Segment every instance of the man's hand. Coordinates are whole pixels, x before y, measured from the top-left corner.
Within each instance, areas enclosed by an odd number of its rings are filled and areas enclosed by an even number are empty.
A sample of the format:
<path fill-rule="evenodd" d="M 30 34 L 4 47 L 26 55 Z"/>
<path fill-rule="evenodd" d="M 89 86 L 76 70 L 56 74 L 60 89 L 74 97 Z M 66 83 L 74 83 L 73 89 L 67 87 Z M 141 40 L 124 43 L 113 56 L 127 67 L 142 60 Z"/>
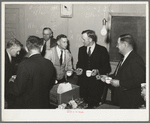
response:
<path fill-rule="evenodd" d="M 11 76 L 11 78 L 9 80 L 9 82 L 14 82 L 15 78 L 16 80 L 16 75 L 15 75 Z"/>
<path fill-rule="evenodd" d="M 97 76 L 95 75 L 99 73 L 99 70 L 97 69 L 93 69 L 91 75 L 92 76 Z"/>
<path fill-rule="evenodd" d="M 119 80 L 114 79 L 113 78 L 110 82 L 111 85 L 115 87 L 119 87 L 120 85 L 120 84 Z"/>
<path fill-rule="evenodd" d="M 101 75 L 101 81 L 106 82 L 106 78 L 109 76 L 105 75 Z"/>
<path fill-rule="evenodd" d="M 77 75 L 81 75 L 83 73 L 83 69 L 79 68 L 78 67 L 75 71 Z"/>

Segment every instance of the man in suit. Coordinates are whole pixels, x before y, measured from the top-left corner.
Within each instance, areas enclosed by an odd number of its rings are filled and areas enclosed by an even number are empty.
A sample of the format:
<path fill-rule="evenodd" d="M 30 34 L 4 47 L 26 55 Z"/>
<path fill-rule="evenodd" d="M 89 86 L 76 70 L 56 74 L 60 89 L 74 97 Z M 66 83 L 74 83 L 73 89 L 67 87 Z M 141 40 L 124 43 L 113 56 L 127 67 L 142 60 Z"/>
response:
<path fill-rule="evenodd" d="M 145 64 L 141 57 L 134 51 L 135 45 L 135 43 L 133 37 L 129 34 L 123 34 L 125 35 L 121 35 L 118 39 L 116 48 L 117 47 L 119 49 L 119 53 L 123 55 L 123 61 L 121 60 L 118 65 L 113 75 L 110 76 L 113 78 L 110 82 L 111 84 L 114 88 L 114 90 L 112 90 L 113 97 L 112 97 L 115 104 L 117 104 L 121 107 L 119 108 L 128 109 L 136 109 L 140 107 L 144 102 L 141 96 L 141 83 L 145 83 L 146 72 L 145 69 Z M 101 78 L 104 82 L 106 77 L 106 76 L 104 76 Z"/>
<path fill-rule="evenodd" d="M 57 75 L 56 79 L 58 82 L 59 83 L 66 82 L 66 72 L 69 71 L 70 71 L 72 75 L 73 72 L 72 61 L 71 62 L 72 57 L 71 53 L 66 49 L 68 45 L 68 40 L 66 35 L 61 34 L 59 35 L 58 35 L 56 39 L 57 41 L 57 45 L 49 50 L 46 50 L 46 53 L 44 57 L 49 60 L 51 60 L 55 67 L 56 71 L 56 77 Z"/>
<path fill-rule="evenodd" d="M 57 45 L 56 41 L 57 40 L 53 38 L 53 31 L 50 29 L 52 28 L 46 27 L 43 29 L 43 39 L 42 37 L 43 43 L 43 49 L 41 53 L 43 57 L 45 54 L 46 50 L 48 50 L 53 47 Z"/>
<path fill-rule="evenodd" d="M 97 80 L 96 75 L 101 74 L 106 74 L 110 72 L 111 70 L 110 64 L 109 61 L 109 55 L 105 47 L 104 47 L 100 45 L 96 44 L 97 40 L 97 37 L 94 31 L 92 30 L 86 30 L 82 32 L 82 37 L 84 46 L 80 47 L 79 49 L 77 67 L 76 72 L 78 76 L 78 84 L 80 87 L 80 96 L 83 97 L 85 102 L 88 103 L 88 107 L 91 108 L 95 107 L 93 106 L 98 106 L 101 101 L 102 96 L 105 84 L 99 80 Z M 87 77 L 86 73 L 87 71 L 88 70 L 92 71 L 92 73 L 90 77 Z"/>
<path fill-rule="evenodd" d="M 19 109 L 40 109 L 49 108 L 49 93 L 54 84 L 54 79 L 55 71 L 52 62 L 42 57 L 40 53 L 41 53 L 43 42 L 39 37 L 34 36 L 30 36 L 27 40 L 26 44 L 26 48 L 29 53 L 29 57 L 25 60 L 20 63 L 18 67 L 17 74 L 17 76 L 14 82 L 10 82 L 9 85 L 10 91 L 8 91 L 16 96 L 16 101 L 14 107 L 14 108 Z"/>
<path fill-rule="evenodd" d="M 14 73 L 13 74 L 13 69 L 14 67 L 12 62 L 12 58 L 17 56 L 17 54 L 18 56 L 20 52 L 23 45 L 16 39 L 15 38 L 7 42 L 5 53 L 5 101 L 7 102 L 8 106 L 7 108 L 11 108 L 14 101 L 14 99 L 13 95 L 8 94 L 8 84 L 9 80 Z"/>

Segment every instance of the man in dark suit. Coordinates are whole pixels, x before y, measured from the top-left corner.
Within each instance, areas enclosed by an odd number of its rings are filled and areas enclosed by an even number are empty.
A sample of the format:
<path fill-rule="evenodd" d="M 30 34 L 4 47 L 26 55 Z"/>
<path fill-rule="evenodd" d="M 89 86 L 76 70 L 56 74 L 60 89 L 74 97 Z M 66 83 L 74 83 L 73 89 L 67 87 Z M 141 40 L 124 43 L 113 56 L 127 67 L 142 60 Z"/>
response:
<path fill-rule="evenodd" d="M 118 65 L 114 73 L 111 77 L 113 78 L 110 82 L 111 84 L 114 88 L 114 90 L 112 90 L 113 97 L 112 97 L 115 104 L 117 104 L 121 107 L 119 108 L 128 109 L 136 109 L 140 107 L 144 102 L 141 96 L 141 83 L 145 83 L 146 72 L 145 69 L 145 64 L 141 57 L 134 51 L 135 44 L 134 40 L 130 34 L 123 34 L 125 35 L 121 35 L 118 39 L 117 46 L 115 46 L 119 49 L 119 53 L 123 55 L 124 56 L 123 61 L 121 60 Z M 106 76 L 105 77 L 103 76 L 102 78 L 105 78 Z"/>
<path fill-rule="evenodd" d="M 52 28 L 46 27 L 43 29 L 43 39 L 42 37 L 43 43 L 43 49 L 41 53 L 43 57 L 44 56 L 46 52 L 46 50 L 51 50 L 49 49 L 57 45 L 56 39 L 53 38 L 53 31 L 50 29 Z"/>
<path fill-rule="evenodd" d="M 94 31 L 92 30 L 86 30 L 82 32 L 82 37 L 84 46 L 80 47 L 79 50 L 77 66 L 77 68 L 76 72 L 78 76 L 78 84 L 80 87 L 80 96 L 83 97 L 85 102 L 88 103 L 88 107 L 91 108 L 95 107 L 93 106 L 98 106 L 101 101 L 102 93 L 103 95 L 104 86 L 105 84 L 99 80 L 96 79 L 96 75 L 99 74 L 106 74 L 110 72 L 111 70 L 110 64 L 109 61 L 109 56 L 107 51 L 106 48 L 97 44 L 96 45 L 97 39 L 97 37 Z M 87 70 L 93 71 L 92 72 L 90 77 L 87 77 L 86 72 L 87 74 Z"/>
<path fill-rule="evenodd" d="M 12 58 L 17 56 L 17 54 L 18 56 L 20 52 L 23 45 L 16 39 L 15 38 L 7 42 L 5 53 L 5 101 L 6 101 L 8 106 L 5 108 L 11 108 L 12 104 L 14 101 L 13 95 L 8 94 L 8 84 L 9 80 L 14 73 L 13 70 L 14 67 L 12 62 Z"/>
<path fill-rule="evenodd" d="M 41 53 L 43 43 L 41 39 L 35 36 L 31 36 L 27 39 L 26 46 L 29 53 L 29 58 L 21 62 L 18 67 L 17 75 L 16 79 L 12 82 L 9 83 L 10 93 L 14 94 L 16 97 L 16 101 L 14 107 L 14 108 L 21 109 L 40 109 L 49 108 L 49 93 L 54 84 L 54 80 L 55 70 L 53 65 L 51 61 L 46 59 L 42 57 L 40 53 Z"/>

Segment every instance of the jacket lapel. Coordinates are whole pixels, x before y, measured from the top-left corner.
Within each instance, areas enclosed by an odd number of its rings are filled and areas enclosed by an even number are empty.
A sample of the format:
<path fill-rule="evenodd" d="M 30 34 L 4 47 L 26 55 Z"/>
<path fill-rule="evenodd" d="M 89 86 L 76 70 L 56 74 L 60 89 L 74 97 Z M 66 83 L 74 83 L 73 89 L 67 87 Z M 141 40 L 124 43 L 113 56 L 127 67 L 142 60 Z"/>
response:
<path fill-rule="evenodd" d="M 118 71 L 119 73 L 123 68 L 124 70 L 124 67 L 128 66 L 130 60 L 131 60 L 134 53 L 134 51 L 131 51 L 131 52 L 125 60 Z"/>

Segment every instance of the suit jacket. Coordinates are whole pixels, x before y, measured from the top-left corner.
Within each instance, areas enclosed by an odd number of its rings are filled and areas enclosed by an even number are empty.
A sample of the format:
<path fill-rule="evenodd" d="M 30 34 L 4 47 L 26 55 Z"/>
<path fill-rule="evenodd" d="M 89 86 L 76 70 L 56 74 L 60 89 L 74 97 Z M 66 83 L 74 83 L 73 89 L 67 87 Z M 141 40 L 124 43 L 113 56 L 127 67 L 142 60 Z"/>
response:
<path fill-rule="evenodd" d="M 21 62 L 18 67 L 17 76 L 17 77 L 13 84 L 12 82 L 9 84 L 10 88 L 10 93 L 14 94 L 16 96 L 16 100 L 14 108 L 27 109 L 33 109 L 48 108 L 49 102 L 49 93 L 54 84 L 54 78 L 53 80 L 55 73 L 54 67 L 52 63 L 52 62 L 44 58 L 39 54 L 36 54 Z"/>
<path fill-rule="evenodd" d="M 13 73 L 12 70 L 13 67 L 11 62 L 10 61 L 7 51 L 5 49 L 5 99 L 8 100 L 6 99 L 8 94 L 7 91 L 8 93 L 8 84 L 9 80 L 11 77 Z"/>
<path fill-rule="evenodd" d="M 101 74 L 103 75 L 108 73 L 112 70 L 111 69 L 109 61 L 109 55 L 105 47 L 101 46 L 97 44 L 96 43 L 95 48 L 93 52 L 90 57 L 91 70 L 94 69 L 98 69 L 100 73 Z M 77 67 L 78 68 L 82 68 L 83 70 L 83 74 L 84 72 L 83 76 L 84 76 L 87 69 L 88 69 L 87 66 L 88 57 L 87 52 L 87 47 L 83 46 L 79 48 L 78 58 Z"/>
<path fill-rule="evenodd" d="M 97 44 L 96 44 L 93 52 L 89 58 L 88 54 L 87 53 L 87 47 L 83 46 L 79 48 L 78 60 L 77 64 L 77 68 L 82 68 L 83 70 L 83 71 L 82 75 L 78 76 L 78 83 L 77 83 L 80 87 L 80 96 L 88 100 L 89 104 L 95 105 L 101 101 L 101 99 L 103 92 L 105 84 L 99 80 L 98 79 L 97 81 L 95 76 L 89 77 L 86 76 L 86 70 L 98 69 L 100 74 L 104 75 L 105 74 L 109 73 L 111 70 L 110 64 L 109 61 L 109 55 L 105 47 L 101 46 Z M 90 57 L 90 67 L 89 69 L 88 65 L 89 63 L 88 61 Z"/>
<path fill-rule="evenodd" d="M 116 79 L 120 80 L 120 87 L 116 88 L 115 95 L 116 93 L 119 103 L 120 107 L 123 108 L 137 108 L 141 105 L 143 98 L 142 100 L 141 93 L 141 83 L 145 83 L 146 73 L 145 75 L 146 71 L 145 68 L 145 64 L 141 57 L 134 51 L 132 51 L 126 59 L 122 65 L 119 69 L 116 76 L 114 75 L 113 74 L 114 79 Z"/>
<path fill-rule="evenodd" d="M 50 48 L 51 48 L 57 45 L 56 40 L 57 39 L 51 38 L 50 41 Z M 43 49 L 41 53 L 42 56 L 44 56 L 46 52 L 46 42 L 43 47 Z M 42 40 L 44 41 L 43 37 Z"/>
<path fill-rule="evenodd" d="M 63 79 L 65 77 L 66 71 L 72 70 L 73 69 L 72 64 L 72 60 L 71 62 L 72 57 L 71 53 L 66 49 L 65 51 L 64 49 L 64 63 L 63 61 L 62 65 L 60 65 L 60 61 L 58 55 L 56 47 L 58 46 L 56 46 L 50 49 L 51 50 L 46 50 L 46 53 L 44 57 L 49 60 L 51 60 L 54 65 L 54 66 L 56 70 L 56 76 L 57 78 L 55 79 L 59 80 Z"/>

